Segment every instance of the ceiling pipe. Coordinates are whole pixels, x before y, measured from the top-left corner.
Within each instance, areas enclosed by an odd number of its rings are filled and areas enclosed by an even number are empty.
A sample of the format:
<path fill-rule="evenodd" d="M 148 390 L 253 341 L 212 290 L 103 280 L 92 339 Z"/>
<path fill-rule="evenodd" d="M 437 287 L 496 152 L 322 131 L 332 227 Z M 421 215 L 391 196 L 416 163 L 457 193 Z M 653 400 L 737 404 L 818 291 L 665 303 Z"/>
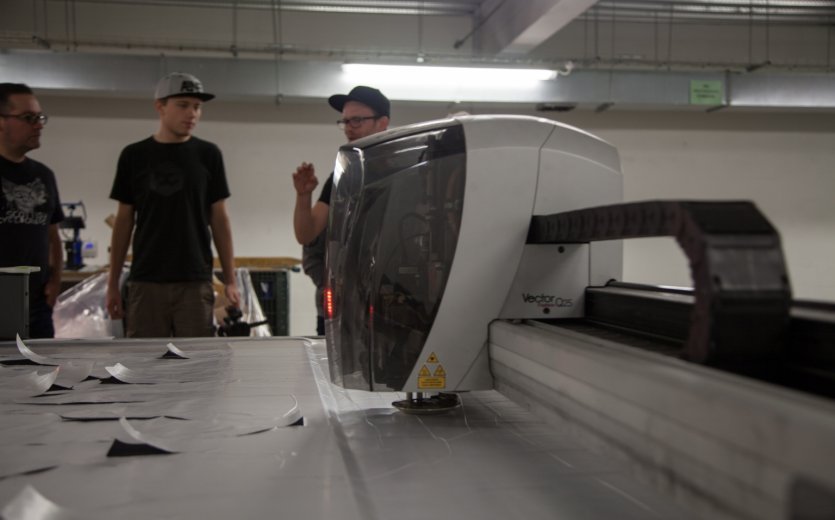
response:
<path fill-rule="evenodd" d="M 388 87 L 385 93 L 394 100 L 448 103 L 454 101 L 478 103 L 504 103 L 533 108 L 538 103 L 553 106 L 572 104 L 592 109 L 606 103 L 614 103 L 620 108 L 705 109 L 691 103 L 689 94 L 693 82 L 723 82 L 725 103 L 733 107 L 761 108 L 835 109 L 835 77 L 831 74 L 781 74 L 770 70 L 752 74 L 741 72 L 592 70 L 574 67 L 570 75 L 540 82 L 533 88 L 523 89 L 500 85 L 467 89 L 459 85 L 439 86 L 435 88 L 415 87 L 408 84 Z M 168 56 L 133 56 L 106 54 L 60 53 L 40 51 L 8 51 L 0 55 L 0 68 L 8 75 L 35 88 L 81 95 L 144 98 L 152 91 L 161 71 L 160 60 L 164 60 L 164 70 L 191 70 L 222 99 L 273 102 L 276 95 L 274 61 L 237 58 L 187 58 Z M 334 91 L 350 90 L 355 84 L 342 70 L 342 62 L 286 60 L 281 62 L 282 72 L 281 92 L 285 101 L 328 98 Z"/>

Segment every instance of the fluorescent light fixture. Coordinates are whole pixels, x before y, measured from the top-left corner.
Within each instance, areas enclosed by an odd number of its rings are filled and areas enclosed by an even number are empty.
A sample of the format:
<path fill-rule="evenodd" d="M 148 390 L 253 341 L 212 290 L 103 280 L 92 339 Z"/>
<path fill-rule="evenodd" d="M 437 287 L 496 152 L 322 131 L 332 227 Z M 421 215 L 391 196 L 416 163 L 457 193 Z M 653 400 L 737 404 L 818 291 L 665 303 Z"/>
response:
<path fill-rule="evenodd" d="M 558 73 L 553 70 L 535 69 L 430 66 L 416 65 L 342 64 L 342 70 L 346 75 L 365 84 L 408 84 L 414 86 L 430 86 L 437 85 L 456 86 L 460 85 L 485 87 L 508 86 L 516 87 L 537 85 L 541 81 L 555 79 Z"/>

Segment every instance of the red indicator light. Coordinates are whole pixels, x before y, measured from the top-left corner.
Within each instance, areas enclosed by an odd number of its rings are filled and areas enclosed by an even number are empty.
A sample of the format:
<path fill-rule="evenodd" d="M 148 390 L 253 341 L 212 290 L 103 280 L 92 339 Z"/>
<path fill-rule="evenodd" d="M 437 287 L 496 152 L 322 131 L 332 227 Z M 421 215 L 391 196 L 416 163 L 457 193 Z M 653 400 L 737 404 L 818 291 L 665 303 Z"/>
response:
<path fill-rule="evenodd" d="M 333 292 L 330 287 L 326 287 L 323 294 L 324 304 L 326 315 L 328 319 L 332 319 L 334 314 L 333 309 Z"/>

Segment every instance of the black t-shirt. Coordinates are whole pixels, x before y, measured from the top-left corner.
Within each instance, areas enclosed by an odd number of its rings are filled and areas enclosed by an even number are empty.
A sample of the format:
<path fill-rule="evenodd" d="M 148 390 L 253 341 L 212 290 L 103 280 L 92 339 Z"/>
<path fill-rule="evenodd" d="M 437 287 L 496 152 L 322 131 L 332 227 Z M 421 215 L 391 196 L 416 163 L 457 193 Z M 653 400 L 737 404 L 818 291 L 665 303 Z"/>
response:
<path fill-rule="evenodd" d="M 142 141 L 129 145 L 122 151 L 110 197 L 120 202 L 134 206 L 136 227 L 133 240 L 133 258 L 129 279 L 136 281 L 164 282 L 207 281 L 211 279 L 212 268 L 211 235 L 209 229 L 212 203 L 230 197 L 222 156 L 218 147 L 212 143 L 193 137 L 182 143 L 160 143 L 150 137 Z"/>
<path fill-rule="evenodd" d="M 325 183 L 319 196 L 318 201 L 323 203 L 329 205 L 330 201 L 333 184 L 333 171 L 329 176 Z"/>
<path fill-rule="evenodd" d="M 324 290 L 325 279 L 324 278 L 326 234 L 328 230 L 324 230 L 320 234 L 314 241 L 307 245 L 303 246 L 303 251 L 302 262 L 304 271 L 312 280 L 317 287 L 316 296 L 317 316 L 324 316 L 323 302 L 322 298 Z M 329 205 L 333 182 L 333 173 L 331 173 L 327 179 L 317 200 Z"/>
<path fill-rule="evenodd" d="M 26 266 L 40 266 L 41 272 L 30 274 L 30 287 L 42 294 L 42 287 L 49 278 L 49 225 L 58 223 L 64 219 L 54 173 L 40 162 L 27 158 L 20 163 L 15 163 L 0 156 L 0 179 L 3 195 L 0 199 L 0 267 Z"/>
<path fill-rule="evenodd" d="M 304 272 L 308 275 L 316 286 L 316 303 L 318 316 L 324 316 L 324 310 L 322 298 L 324 290 L 325 280 L 325 274 L 324 270 L 325 250 L 327 230 L 323 230 L 311 244 L 303 246 L 302 264 Z"/>

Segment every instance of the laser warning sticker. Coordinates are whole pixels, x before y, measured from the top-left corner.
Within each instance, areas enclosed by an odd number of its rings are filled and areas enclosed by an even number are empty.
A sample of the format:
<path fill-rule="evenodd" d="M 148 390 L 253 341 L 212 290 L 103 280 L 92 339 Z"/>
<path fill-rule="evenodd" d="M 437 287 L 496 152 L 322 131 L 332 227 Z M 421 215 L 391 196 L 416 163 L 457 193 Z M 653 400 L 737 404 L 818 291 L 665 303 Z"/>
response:
<path fill-rule="evenodd" d="M 445 377 L 418 377 L 418 388 L 422 390 L 429 390 L 433 389 L 440 390 L 445 388 Z"/>
<path fill-rule="evenodd" d="M 433 351 L 428 357 L 425 364 L 421 368 L 418 375 L 418 389 L 423 390 L 443 390 L 446 386 L 446 373 L 436 354 Z M 426 365 L 435 365 L 433 368 Z"/>

